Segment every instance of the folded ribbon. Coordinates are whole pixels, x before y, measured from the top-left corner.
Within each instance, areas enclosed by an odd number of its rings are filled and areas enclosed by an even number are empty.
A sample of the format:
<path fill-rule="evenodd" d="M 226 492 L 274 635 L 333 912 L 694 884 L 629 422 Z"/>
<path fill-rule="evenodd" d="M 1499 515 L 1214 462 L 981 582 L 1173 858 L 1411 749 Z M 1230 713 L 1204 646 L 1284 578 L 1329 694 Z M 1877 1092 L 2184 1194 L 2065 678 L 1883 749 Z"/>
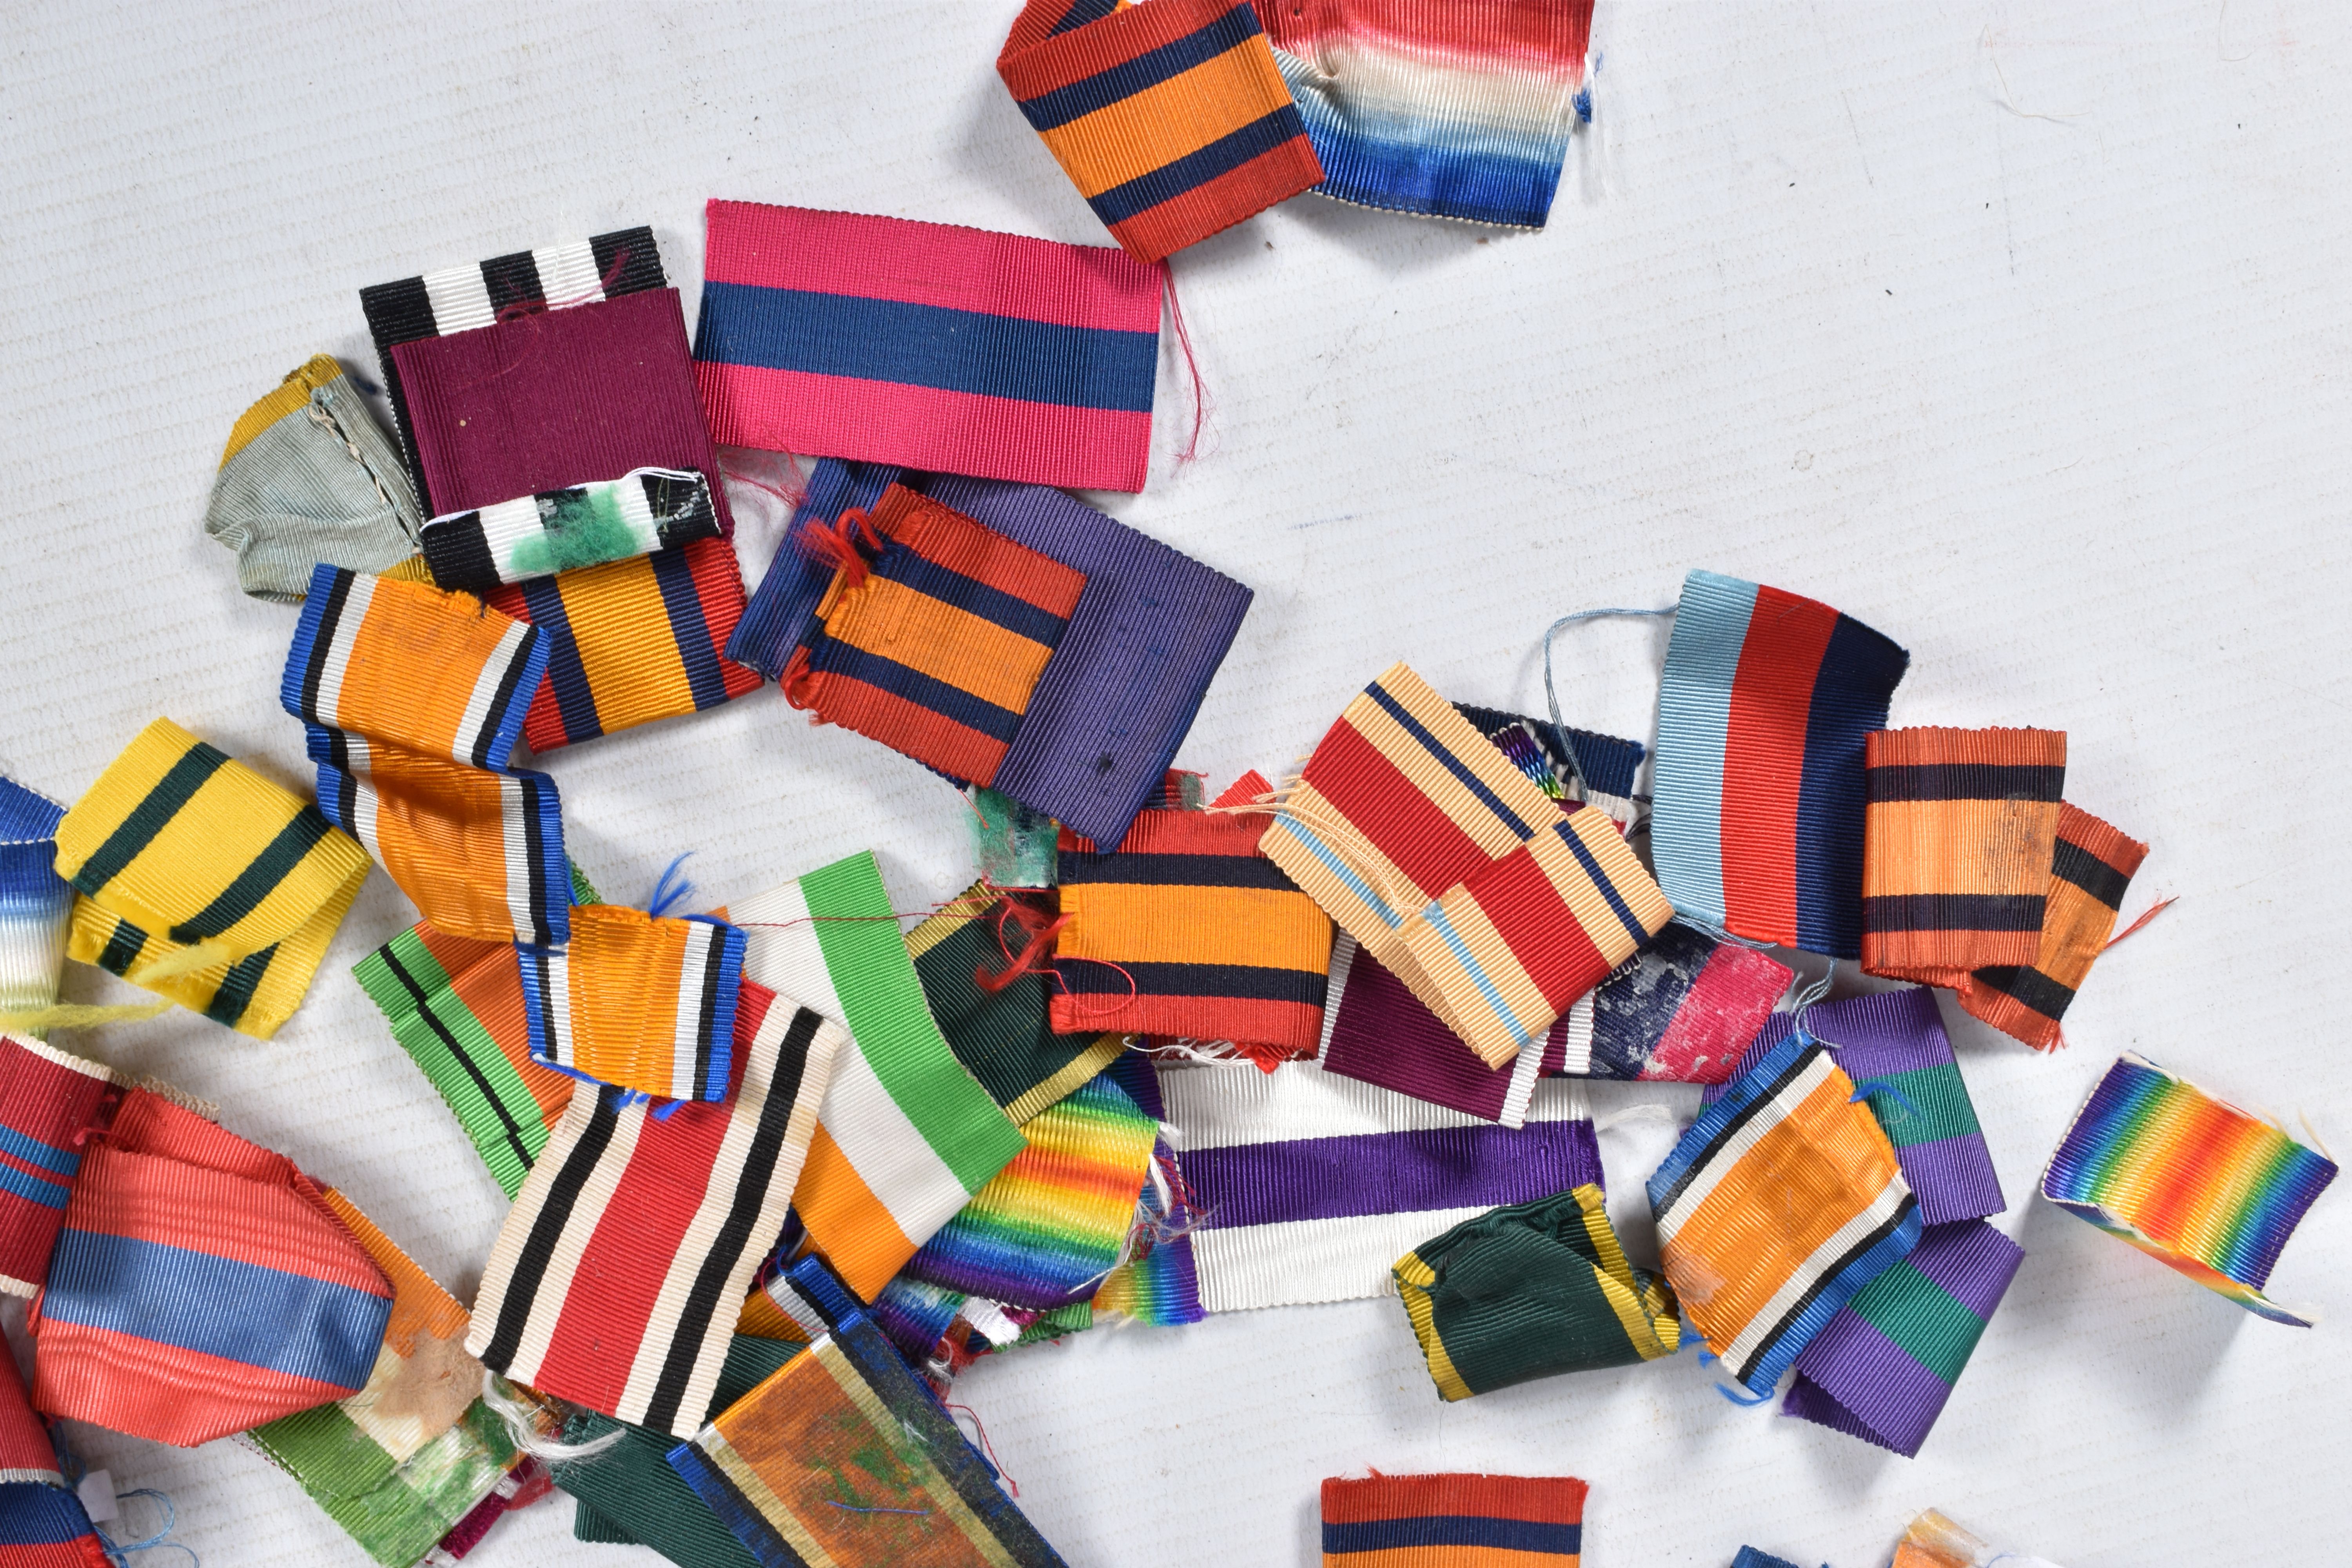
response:
<path fill-rule="evenodd" d="M 74 888 L 57 873 L 55 834 L 65 809 L 29 788 L 0 776 L 0 1015 L 36 1015 L 55 1004 L 69 939 L 74 904 Z"/>
<path fill-rule="evenodd" d="M 907 933 L 906 943 L 927 1004 L 951 1051 L 1013 1121 L 1023 1124 L 1101 1072 L 1124 1048 L 1118 1034 L 1055 1034 L 1050 1022 L 1047 976 L 1036 971 L 1011 973 L 1006 954 L 1025 946 L 1026 919 L 1042 922 L 1050 917 L 1031 908 L 1017 921 L 1013 899 L 992 896 L 985 883 L 975 883 Z"/>
<path fill-rule="evenodd" d="M 1674 912 L 1608 817 L 1590 807 L 1561 816 L 1559 804 L 1516 767 L 1406 666 L 1394 666 L 1354 700 L 1318 744 L 1263 838 L 1264 852 L 1491 1066 L 1504 1065 L 1661 929 Z"/>
<path fill-rule="evenodd" d="M 1181 1161 L 1196 1221 L 1190 1236 L 1202 1304 L 1210 1312 L 1390 1294 L 1393 1261 L 1435 1233 L 1496 1207 L 1545 1198 L 1601 1179 L 1598 1151 L 1579 1087 L 1555 1082 L 1536 1084 L 1524 1129 L 1510 1130 L 1327 1072 L 1314 1061 L 1295 1061 L 1261 1073 L 1211 1068 L 1172 1068 L 1160 1077 L 1172 1124 L 1181 1130 Z"/>
<path fill-rule="evenodd" d="M 1572 131 L 1591 115 L 1589 79 L 1592 0 L 1321 0 L 1265 7 L 1276 62 L 1296 99 L 1324 174 L 1318 193 L 1359 205 L 1498 226 L 1541 228 L 1549 218 Z"/>
<path fill-rule="evenodd" d="M 320 565 L 287 659 L 280 698 L 286 710 L 304 721 L 326 815 L 358 837 L 435 928 L 450 935 L 543 946 L 568 939 L 571 900 L 562 847 L 560 799 L 551 778 L 509 766 L 528 698 L 546 667 L 547 648 L 539 631 L 489 609 L 473 597 Z"/>
<path fill-rule="evenodd" d="M 2125 893 L 2148 849 L 2104 821 L 2062 802 L 2039 939 L 2031 963 L 1979 968 L 1957 984 L 1958 1000 L 1971 1015 L 2041 1050 L 2061 1044 L 2060 1022 L 2111 935 Z"/>
<path fill-rule="evenodd" d="M 284 1157 L 241 1139 L 148 1089 L 130 1089 L 107 1132 L 85 1152 L 44 1289 L 28 1321 L 37 1344 L 35 1403 L 42 1411 L 187 1447 L 356 1393 L 370 1380 L 392 1311 L 393 1288 L 317 1185 Z"/>
<path fill-rule="evenodd" d="M 377 574 L 396 568 L 417 552 L 420 519 L 409 472 L 335 358 L 316 354 L 239 416 L 232 430 L 207 503 L 205 533 L 237 554 L 239 588 L 257 598 L 286 603 L 301 602 L 320 562 Z"/>
<path fill-rule="evenodd" d="M 1931 727 L 1873 732 L 1865 739 L 1867 805 L 1863 901 L 1862 963 L 1866 973 L 1932 985 L 1958 986 L 1982 966 L 2031 964 L 2038 953 L 2061 806 L 2067 739 L 2063 731 L 2005 729 L 1961 730 Z"/>
<path fill-rule="evenodd" d="M 1753 1060 L 1724 1097 L 1705 1110 L 1647 1184 L 1664 1270 L 1690 1320 L 1733 1377 L 1753 1393 L 1768 1394 L 1792 1361 L 1847 1300 L 1915 1247 L 1921 1230 L 1917 1207 L 1886 1139 L 1824 1047 L 1801 1033 Z"/>
<path fill-rule="evenodd" d="M 81 893 L 68 952 L 253 1037 L 268 1039 L 298 1005 L 367 872 L 367 852 L 310 805 L 164 718 L 143 730 L 56 826 L 56 869 Z"/>
<path fill-rule="evenodd" d="M 571 1100 L 576 1079 L 545 1067 L 533 1057 L 518 951 L 511 943 L 474 942 L 443 935 L 421 921 L 356 964 L 353 974 L 385 1016 L 395 1038 L 446 1100 L 499 1184 L 511 1200 L 535 1163 Z"/>
<path fill-rule="evenodd" d="M 28 1298 L 37 1294 L 45 1277 L 81 1163 L 88 1133 L 107 1126 L 121 1098 L 120 1079 L 111 1069 L 35 1040 L 0 1034 L 0 1292 Z"/>
<path fill-rule="evenodd" d="M 389 1279 L 394 1293 L 391 1315 L 367 1384 L 352 1396 L 257 1426 L 249 1435 L 373 1560 L 388 1568 L 410 1568 L 455 1530 L 499 1486 L 520 1458 L 505 1426 L 481 1401 L 482 1368 L 462 1347 L 469 1320 L 464 1309 L 341 1194 L 328 1189 L 324 1199 Z"/>
<path fill-rule="evenodd" d="M 636 556 L 720 533 L 709 484 L 700 473 L 688 469 L 641 468 L 617 478 L 585 483 L 434 518 L 423 526 L 422 551 L 436 584 L 445 589 L 486 595 L 499 585 Z"/>
<path fill-rule="evenodd" d="M 1397 1287 L 1439 1393 L 1449 1401 L 1559 1373 L 1636 1363 L 1674 1354 L 1680 1343 L 1676 1300 L 1663 1278 L 1632 1268 L 1608 1220 L 1601 1186 L 1595 1181 L 1555 1196 L 1496 1209 L 1418 1246 L 1393 1266 Z"/>
<path fill-rule="evenodd" d="M 522 991 L 533 1057 L 586 1078 L 663 1099 L 716 1101 L 730 1093 L 731 1054 L 744 945 L 742 931 L 708 917 L 657 918 L 624 907 L 597 904 L 573 909 L 569 946 L 520 952 Z"/>
<path fill-rule="evenodd" d="M 1981 1219 L 1925 1227 L 1913 1252 L 1872 1280 L 1822 1331 L 1795 1361 L 1796 1378 L 1783 1403 L 1783 1412 L 1855 1436 L 1907 1457 L 1916 1458 L 2024 1257 L 2021 1248 Z"/>
<path fill-rule="evenodd" d="M 847 511 L 873 509 L 894 483 L 923 492 L 996 533 L 1085 575 L 1086 588 L 1027 704 L 1024 720 L 995 774 L 997 791 L 1099 843 L 1116 844 L 1158 790 L 1252 599 L 1250 589 L 1067 495 L 1045 487 L 914 473 L 887 466 L 826 460 L 815 465 L 806 495 L 730 644 L 728 654 L 775 678 L 785 670 L 794 650 L 809 635 L 837 563 L 824 560 L 815 535 L 838 531 Z"/>
<path fill-rule="evenodd" d="M 1274 1047 L 1297 1055 L 1312 1051 L 1322 1033 L 1333 931 L 1328 917 L 1258 848 L 1267 820 L 1260 815 L 1147 809 L 1110 853 L 1065 829 L 1057 865 L 1063 926 L 1055 939 L 1054 1028 L 1155 1034 Z"/>
<path fill-rule="evenodd" d="M 904 1271 L 918 1280 L 1008 1305 L 1042 1310 L 1086 1300 L 1118 1262 L 1138 1217 L 1138 1202 L 1151 1165 L 1157 1124 L 1107 1072 L 1022 1124 L 1027 1146 L 912 1256 Z"/>
<path fill-rule="evenodd" d="M 2142 1058 L 2126 1052 L 2098 1082 L 2046 1166 L 2040 1189 L 2047 1200 L 2127 1242 L 2258 1316 L 2292 1326 L 2310 1327 L 2312 1319 L 2270 1300 L 2262 1291 L 2279 1255 L 2306 1211 L 2338 1173 L 2336 1165 L 2281 1131 Z"/>
<path fill-rule="evenodd" d="M 1030 700 L 1078 604 L 1086 576 L 901 485 L 892 487 L 866 519 L 866 534 L 879 543 L 870 563 L 861 552 L 845 562 L 815 609 L 814 624 L 782 678 L 787 697 L 823 721 L 839 723 L 962 782 L 991 784 L 1023 725 Z"/>

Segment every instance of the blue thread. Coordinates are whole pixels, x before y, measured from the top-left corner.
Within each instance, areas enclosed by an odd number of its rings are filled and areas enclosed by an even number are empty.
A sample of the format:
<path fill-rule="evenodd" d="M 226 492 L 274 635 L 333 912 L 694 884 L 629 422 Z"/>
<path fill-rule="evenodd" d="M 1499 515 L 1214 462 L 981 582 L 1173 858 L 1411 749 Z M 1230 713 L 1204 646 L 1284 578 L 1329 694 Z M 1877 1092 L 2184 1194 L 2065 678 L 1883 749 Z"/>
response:
<path fill-rule="evenodd" d="M 686 851 L 677 856 L 666 868 L 657 880 L 648 903 L 647 911 L 651 917 L 659 918 L 675 904 L 691 896 L 696 885 L 689 879 L 679 877 L 673 880 L 683 863 L 695 851 Z"/>
<path fill-rule="evenodd" d="M 919 1517 L 929 1517 L 931 1510 L 873 1507 L 858 1507 L 827 1500 L 828 1505 L 843 1511 L 867 1514 L 886 1513 Z"/>
<path fill-rule="evenodd" d="M 1772 1391 L 1769 1390 L 1759 1394 L 1739 1394 L 1719 1383 L 1714 1385 L 1717 1392 L 1727 1401 L 1743 1408 L 1752 1408 L 1766 1403 L 1773 1397 Z"/>
<path fill-rule="evenodd" d="M 1858 1083 L 1854 1092 L 1849 1099 L 1850 1103 L 1866 1101 L 1871 1095 L 1882 1094 L 1893 1099 L 1903 1108 L 1906 1117 L 1924 1117 L 1924 1112 L 1901 1090 L 1891 1083 L 1882 1079 L 1864 1079 Z M 1878 1109 L 1872 1105 L 1874 1115 Z"/>
<path fill-rule="evenodd" d="M 1554 685 L 1551 648 L 1553 637 L 1560 629 L 1574 623 L 1602 616 L 1661 617 L 1674 616 L 1679 606 L 1653 610 L 1615 607 L 1606 607 L 1574 613 L 1558 619 L 1547 629 L 1543 641 L 1545 681 L 1549 714 L 1580 797 L 1588 793 L 1581 764 L 1563 719 Z"/>

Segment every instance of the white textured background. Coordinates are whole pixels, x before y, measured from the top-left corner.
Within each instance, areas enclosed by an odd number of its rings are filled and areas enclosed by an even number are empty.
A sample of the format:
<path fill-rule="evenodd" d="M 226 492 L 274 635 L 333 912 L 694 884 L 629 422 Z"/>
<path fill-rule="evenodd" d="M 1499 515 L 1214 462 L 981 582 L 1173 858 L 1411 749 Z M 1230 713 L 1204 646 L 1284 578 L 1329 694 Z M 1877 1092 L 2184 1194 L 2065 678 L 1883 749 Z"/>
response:
<path fill-rule="evenodd" d="M 2179 906 L 2101 967 L 2047 1059 L 1948 1013 L 2029 1258 L 1921 1459 L 1722 1402 L 1691 1360 L 1522 1386 L 1442 1408 L 1393 1301 L 1245 1314 L 1173 1332 L 1104 1332 L 982 1365 L 962 1384 L 1040 1527 L 1075 1565 L 1310 1563 L 1318 1479 L 1370 1467 L 1572 1472 L 1592 1481 L 1586 1550 L 1593 1568 L 1726 1564 L 1742 1542 L 1840 1568 L 1882 1563 L 1907 1517 L 1927 1505 L 2073 1568 L 2178 1561 L 2343 1562 L 2352 1193 L 2329 1193 L 2284 1254 L 2272 1293 L 2338 1313 L 2310 1333 L 2263 1324 L 2031 1196 L 2041 1163 L 2098 1071 L 2127 1047 L 2352 1144 L 2352 1077 L 2344 1046 L 2346 654 L 2352 10 L 2328 4 L 1647 5 L 1601 0 L 1598 134 L 1579 141 L 1549 232 L 1512 237 L 1298 200 L 1180 256 L 1181 291 L 1215 403 L 1213 452 L 1180 471 L 1165 417 L 1150 490 L 1110 510 L 1254 585 L 1258 599 L 1179 760 L 1224 779 L 1303 753 L 1353 689 L 1399 656 L 1461 700 L 1539 704 L 1536 640 L 1553 615 L 1600 604 L 1664 605 L 1698 563 L 1828 599 L 1913 650 L 1895 722 L 2048 724 L 2072 732 L 2069 796 L 2154 844 L 2129 907 L 2178 892 Z M 846 207 L 1101 243 L 1104 237 L 992 73 L 1013 1 L 667 7 L 11 4 L 0 19 L 0 460 L 9 499 L 0 600 L 0 766 L 67 800 L 159 711 L 305 788 L 299 731 L 274 699 L 293 613 L 243 598 L 199 521 L 235 415 L 319 349 L 374 374 L 355 291 L 368 282 L 646 221 L 692 315 L 708 195 Z M 571 850 L 610 897 L 636 900 L 677 850 L 715 901 L 872 845 L 904 908 L 948 895 L 971 875 L 961 813 L 946 785 L 852 734 L 811 729 L 770 689 L 717 711 L 559 753 Z M 370 881 L 302 1012 L 267 1046 L 182 1016 L 68 1042 L 221 1101 L 226 1122 L 341 1186 L 462 1297 L 472 1293 L 503 1208 L 499 1191 L 346 972 L 411 916 L 383 877 Z M 128 1484 L 164 1487 L 209 1564 L 361 1564 L 364 1560 L 282 1475 L 228 1442 L 185 1454 L 78 1426 L 71 1437 Z M 1580 631 L 1563 669 L 1572 718 L 1646 736 L 1664 632 L 1620 624 Z M 653 1560 L 572 1543 L 562 1500 L 507 1521 L 477 1556 L 483 1566 Z M 1666 1144 L 1653 1126 L 1604 1138 L 1621 1209 Z M 773 535 L 746 517 L 748 574 Z M 76 968 L 74 997 L 121 989 Z M 1170 360 L 1162 414 L 1184 406 Z"/>

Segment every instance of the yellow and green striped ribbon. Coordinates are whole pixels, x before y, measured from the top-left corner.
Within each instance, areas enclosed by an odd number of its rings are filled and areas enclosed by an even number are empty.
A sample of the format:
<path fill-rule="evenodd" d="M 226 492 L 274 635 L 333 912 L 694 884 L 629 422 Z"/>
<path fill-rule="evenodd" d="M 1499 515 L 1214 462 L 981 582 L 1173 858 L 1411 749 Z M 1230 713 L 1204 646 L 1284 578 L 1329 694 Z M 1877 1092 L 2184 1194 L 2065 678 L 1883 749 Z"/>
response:
<path fill-rule="evenodd" d="M 58 824 L 56 868 L 79 892 L 68 952 L 257 1038 L 268 1038 L 299 1005 L 368 870 L 369 859 L 358 842 L 328 823 L 317 808 L 164 718 L 142 731 Z"/>

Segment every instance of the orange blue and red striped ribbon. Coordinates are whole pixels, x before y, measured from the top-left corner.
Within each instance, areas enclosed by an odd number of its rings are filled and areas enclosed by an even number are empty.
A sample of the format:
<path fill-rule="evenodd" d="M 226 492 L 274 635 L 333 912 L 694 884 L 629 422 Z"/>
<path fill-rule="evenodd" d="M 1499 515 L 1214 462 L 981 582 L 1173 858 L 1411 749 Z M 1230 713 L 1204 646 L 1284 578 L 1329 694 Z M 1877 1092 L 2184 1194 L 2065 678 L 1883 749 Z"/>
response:
<path fill-rule="evenodd" d="M 522 725 L 522 739 L 537 753 L 658 720 L 704 710 L 740 697 L 760 685 L 758 673 L 722 657 L 747 602 L 735 556 L 729 542 L 716 537 L 690 540 L 673 548 L 494 587 L 484 595 L 490 605 L 542 631 L 547 651 L 546 675 L 531 690 Z"/>
<path fill-rule="evenodd" d="M 1153 262 L 1315 185 L 1325 174 L 1249 0 L 1157 0 L 1150 5 L 1122 5 L 1119 0 L 1030 0 L 1016 19 L 997 62 L 998 72 L 1028 120 L 1113 237 L 1139 261 Z"/>
<path fill-rule="evenodd" d="M 2149 847 L 2088 813 L 2061 802 L 2042 926 L 2032 961 L 2020 964 L 1987 965 L 1964 977 L 1956 989 L 1960 1005 L 1973 1016 L 2040 1050 L 2061 1044 L 2060 1022 L 2109 939 L 2131 879 L 2143 862 Z"/>
<path fill-rule="evenodd" d="M 1589 1485 L 1576 1478 L 1447 1473 L 1325 1479 L 1321 1490 L 1321 1545 L 1323 1568 L 1575 1568 L 1580 1560 L 1582 1515 Z"/>
<path fill-rule="evenodd" d="M 1142 1033 L 1265 1045 L 1301 1054 L 1313 1051 L 1321 1033 L 1333 931 L 1328 916 L 1257 848 L 1267 821 L 1263 816 L 1149 809 L 1139 814 L 1115 852 L 1104 853 L 1064 829 L 1057 860 L 1063 928 L 1056 938 L 1052 1018 L 1055 1030 Z"/>
<path fill-rule="evenodd" d="M 982 784 L 992 783 L 1018 732 L 1030 700 L 1080 601 L 1086 576 L 903 486 L 893 486 L 874 508 L 869 521 L 883 543 L 870 565 L 843 568 L 817 608 L 814 625 L 782 678 L 787 697 L 819 718 L 866 734 L 954 779 Z"/>
<path fill-rule="evenodd" d="M 1979 967 L 2031 964 L 2039 952 L 2064 778 L 2066 735 L 2051 730 L 1919 728 L 1872 732 L 1865 740 L 1866 817 L 1862 959 L 1865 973 L 1931 985 L 1958 986 Z"/>

